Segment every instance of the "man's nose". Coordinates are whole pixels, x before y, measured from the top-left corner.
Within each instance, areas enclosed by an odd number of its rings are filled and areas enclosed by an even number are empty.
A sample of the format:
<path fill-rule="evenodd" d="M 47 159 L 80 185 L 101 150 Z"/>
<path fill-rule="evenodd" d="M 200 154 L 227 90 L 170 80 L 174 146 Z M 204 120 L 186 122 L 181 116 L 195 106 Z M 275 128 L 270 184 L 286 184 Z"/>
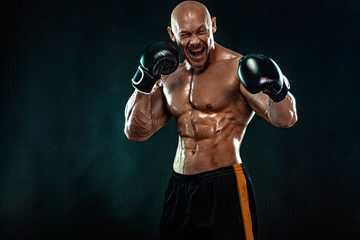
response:
<path fill-rule="evenodd" d="M 199 44 L 200 42 L 200 41 L 197 35 L 195 34 L 194 33 L 191 37 L 190 41 L 190 45 L 195 45 L 195 46 Z"/>

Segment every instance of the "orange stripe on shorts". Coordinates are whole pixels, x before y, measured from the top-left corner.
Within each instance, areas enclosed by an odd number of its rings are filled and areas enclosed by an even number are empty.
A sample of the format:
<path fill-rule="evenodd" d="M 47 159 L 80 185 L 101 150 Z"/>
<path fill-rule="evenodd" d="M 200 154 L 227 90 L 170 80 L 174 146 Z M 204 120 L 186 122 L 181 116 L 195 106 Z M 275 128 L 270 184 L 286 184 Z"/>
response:
<path fill-rule="evenodd" d="M 244 173 L 240 164 L 234 164 L 233 167 L 235 172 L 239 197 L 241 210 L 245 232 L 246 240 L 254 240 L 252 226 L 252 222 L 250 210 L 248 194 L 246 180 Z"/>

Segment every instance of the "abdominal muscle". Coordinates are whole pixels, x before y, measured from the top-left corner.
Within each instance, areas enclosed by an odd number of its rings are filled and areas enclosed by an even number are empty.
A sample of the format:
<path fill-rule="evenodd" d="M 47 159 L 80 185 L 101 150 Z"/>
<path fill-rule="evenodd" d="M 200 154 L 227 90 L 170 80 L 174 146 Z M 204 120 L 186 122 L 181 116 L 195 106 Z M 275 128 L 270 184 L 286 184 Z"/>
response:
<path fill-rule="evenodd" d="M 183 174 L 194 174 L 232 165 L 236 163 L 241 163 L 240 153 L 239 155 L 241 141 L 242 141 L 246 128 L 246 123 L 240 123 L 231 117 L 233 114 L 224 112 L 216 113 L 206 113 L 192 109 L 192 110 L 185 113 L 177 119 L 178 130 L 179 134 L 179 141 L 177 150 L 173 165 L 174 171 Z"/>

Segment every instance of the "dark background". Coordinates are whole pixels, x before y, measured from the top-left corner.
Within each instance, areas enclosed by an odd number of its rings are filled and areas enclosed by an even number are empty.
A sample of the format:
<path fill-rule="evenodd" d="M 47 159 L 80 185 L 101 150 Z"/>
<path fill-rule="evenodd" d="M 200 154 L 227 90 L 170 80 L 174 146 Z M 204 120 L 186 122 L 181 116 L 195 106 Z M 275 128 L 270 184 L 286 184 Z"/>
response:
<path fill-rule="evenodd" d="M 144 143 L 129 142 L 123 133 L 124 123 L 124 107 L 133 90 L 129 81 L 136 70 L 141 53 L 148 43 L 158 40 L 169 40 L 166 29 L 169 23 L 171 11 L 179 1 L 123 1 L 115 0 L 59 1 L 3 1 L 1 9 L 2 55 L 1 87 L 0 210 L 0 239 L 61 239 L 71 237 L 83 239 L 156 239 L 163 195 L 171 169 L 177 143 L 175 119 Z M 259 223 L 259 239 L 359 239 L 360 214 L 359 139 L 359 34 L 359 0 L 329 1 L 312 0 L 308 1 L 270 0 L 236 1 L 222 0 L 218 1 L 204 1 L 212 15 L 217 17 L 218 30 L 214 38 L 220 44 L 243 54 L 254 52 L 265 53 L 276 61 L 290 81 L 291 91 L 297 100 L 299 121 L 291 129 L 278 129 L 256 115 L 250 124 L 240 153 L 252 178 L 257 199 Z"/>

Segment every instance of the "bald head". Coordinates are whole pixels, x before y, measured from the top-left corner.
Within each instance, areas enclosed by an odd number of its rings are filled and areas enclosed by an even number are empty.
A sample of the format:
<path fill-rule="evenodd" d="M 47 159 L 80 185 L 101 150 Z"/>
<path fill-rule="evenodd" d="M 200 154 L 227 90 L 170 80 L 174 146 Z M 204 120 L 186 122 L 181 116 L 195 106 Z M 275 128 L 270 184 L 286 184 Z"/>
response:
<path fill-rule="evenodd" d="M 172 12 L 171 17 L 171 27 L 173 28 L 177 28 L 179 23 L 184 20 L 187 19 L 192 18 L 195 16 L 202 17 L 205 22 L 210 23 L 211 19 L 210 13 L 209 12 L 205 5 L 196 1 L 184 1 L 176 6 Z"/>
<path fill-rule="evenodd" d="M 213 49 L 215 49 L 215 44 L 213 35 L 216 31 L 216 17 L 211 18 L 208 10 L 206 6 L 196 1 L 184 1 L 175 7 L 171 15 L 171 26 L 167 29 L 170 37 L 173 42 L 176 42 L 179 48 L 192 68 L 197 69 L 202 69 L 206 67 L 210 56 Z"/>

